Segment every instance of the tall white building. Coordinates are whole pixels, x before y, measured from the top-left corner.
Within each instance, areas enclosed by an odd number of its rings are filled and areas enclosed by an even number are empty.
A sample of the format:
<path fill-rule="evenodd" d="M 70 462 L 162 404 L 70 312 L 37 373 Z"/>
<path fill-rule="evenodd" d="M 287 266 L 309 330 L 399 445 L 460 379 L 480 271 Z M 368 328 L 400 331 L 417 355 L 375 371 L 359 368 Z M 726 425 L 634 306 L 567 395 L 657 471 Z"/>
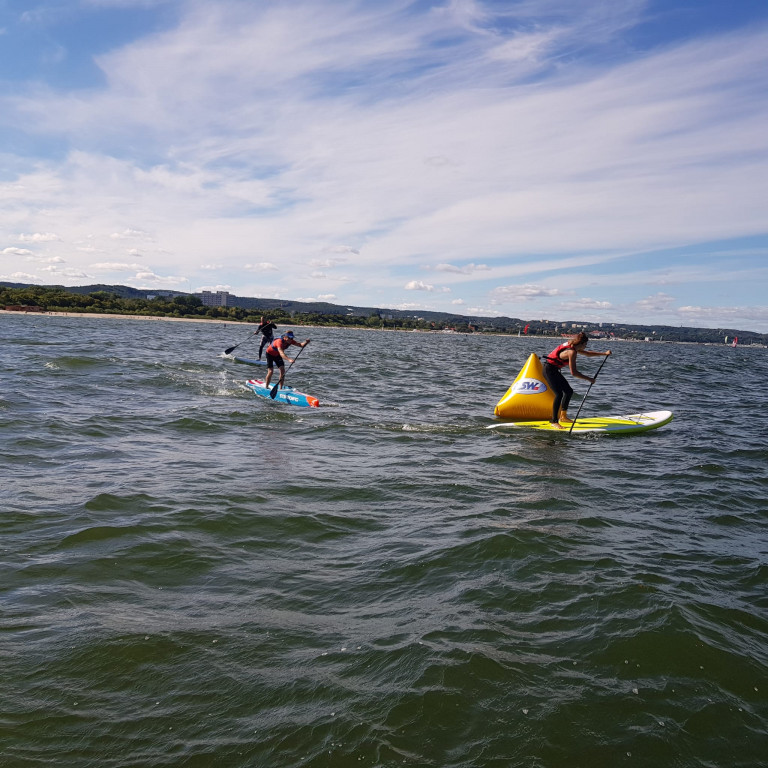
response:
<path fill-rule="evenodd" d="M 201 294 L 195 294 L 200 297 L 204 306 L 221 306 L 223 307 L 228 306 L 228 300 L 231 294 L 227 291 L 220 291 L 214 292 L 203 290 Z"/>

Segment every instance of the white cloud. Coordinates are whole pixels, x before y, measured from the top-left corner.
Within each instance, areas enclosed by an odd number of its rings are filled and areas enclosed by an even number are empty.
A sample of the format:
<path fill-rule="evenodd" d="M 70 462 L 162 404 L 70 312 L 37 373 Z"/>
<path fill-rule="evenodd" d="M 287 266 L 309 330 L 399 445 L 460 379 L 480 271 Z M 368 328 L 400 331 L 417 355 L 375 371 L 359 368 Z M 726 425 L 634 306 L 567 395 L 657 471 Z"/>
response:
<path fill-rule="evenodd" d="M 430 309 L 421 304 L 404 302 L 399 304 L 389 305 L 390 304 L 385 305 L 385 308 L 395 309 L 403 311 L 426 311 Z"/>
<path fill-rule="evenodd" d="M 159 285 L 167 285 L 169 286 L 186 284 L 186 277 L 166 276 L 161 276 L 149 271 L 136 272 L 135 279 L 143 283 L 151 283 Z"/>
<path fill-rule="evenodd" d="M 660 292 L 654 295 L 645 297 L 635 302 L 634 306 L 642 311 L 665 312 L 673 309 L 676 300 L 674 297 L 662 292 Z"/>
<path fill-rule="evenodd" d="M 337 245 L 333 246 L 330 246 L 324 249 L 326 252 L 338 254 L 350 254 L 356 256 L 360 254 L 359 249 L 354 248 L 350 246 L 344 245 Z"/>
<path fill-rule="evenodd" d="M 491 296 L 493 303 L 502 303 L 516 301 L 529 301 L 544 297 L 550 297 L 562 295 L 563 292 L 555 288 L 547 288 L 539 285 L 531 284 L 523 284 L 521 285 L 515 285 L 499 286 L 491 291 Z"/>
<path fill-rule="evenodd" d="M 22 282 L 37 283 L 42 282 L 38 276 L 23 272 L 15 272 L 8 275 L 2 275 L 0 278 L 9 282 Z"/>
<path fill-rule="evenodd" d="M 145 239 L 149 238 L 149 234 L 141 230 L 125 229 L 123 232 L 110 234 L 110 238 L 116 240 L 131 239 L 138 238 Z"/>
<path fill-rule="evenodd" d="M 450 288 L 446 287 L 437 287 L 433 285 L 424 283 L 423 281 L 417 280 L 407 282 L 403 287 L 407 290 L 414 290 L 430 292 L 441 292 L 443 293 L 450 292 Z"/>
<path fill-rule="evenodd" d="M 294 301 L 311 303 L 320 302 L 329 302 L 333 301 L 337 297 L 333 294 L 319 294 L 315 297 L 299 297 L 294 299 Z"/>
<path fill-rule="evenodd" d="M 66 268 L 66 269 L 58 271 L 58 274 L 63 277 L 70 279 L 93 279 L 93 276 L 83 271 L 77 269 L 71 268 Z"/>
<path fill-rule="evenodd" d="M 330 258 L 328 259 L 310 259 L 309 264 L 310 266 L 328 269 L 331 269 L 337 266 L 347 264 L 349 259 L 341 258 Z"/>
<path fill-rule="evenodd" d="M 768 326 L 768 307 L 761 306 L 730 307 L 726 306 L 680 306 L 676 312 L 684 322 L 694 322 L 719 327 L 735 327 L 750 324 L 760 325 L 764 327 Z"/>
<path fill-rule="evenodd" d="M 102 271 L 134 271 L 138 270 L 140 271 L 144 269 L 144 265 L 119 262 L 100 262 L 90 264 L 89 268 Z"/>
<path fill-rule="evenodd" d="M 558 304 L 558 309 L 568 311 L 578 311 L 605 310 L 613 308 L 614 305 L 610 302 L 585 297 L 578 299 Z"/>
<path fill-rule="evenodd" d="M 224 268 L 224 264 L 201 264 L 198 269 L 205 270 L 219 270 Z"/>
<path fill-rule="evenodd" d="M 274 263 L 270 262 L 260 262 L 255 264 L 245 264 L 243 268 L 247 270 L 256 271 L 278 271 L 278 267 Z"/>
<path fill-rule="evenodd" d="M 31 250 L 13 247 L 7 247 L 0 252 L 4 255 L 21 256 L 30 256 L 35 255 Z"/>
<path fill-rule="evenodd" d="M 488 271 L 489 267 L 484 264 L 478 264 L 470 263 L 461 267 L 450 264 L 440 263 L 433 268 L 438 271 L 442 271 L 460 274 L 469 275 L 478 272 Z"/>
<path fill-rule="evenodd" d="M 57 241 L 61 239 L 56 234 L 50 233 L 41 233 L 27 234 L 22 233 L 18 237 L 19 242 L 28 242 L 33 243 Z"/>

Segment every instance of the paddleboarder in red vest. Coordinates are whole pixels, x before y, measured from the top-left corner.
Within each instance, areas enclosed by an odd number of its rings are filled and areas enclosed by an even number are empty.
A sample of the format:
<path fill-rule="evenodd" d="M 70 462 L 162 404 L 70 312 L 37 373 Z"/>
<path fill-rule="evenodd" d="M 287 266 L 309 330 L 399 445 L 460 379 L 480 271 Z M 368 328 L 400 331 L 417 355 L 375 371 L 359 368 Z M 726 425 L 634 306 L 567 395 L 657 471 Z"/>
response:
<path fill-rule="evenodd" d="M 595 379 L 579 372 L 576 365 L 576 358 L 579 353 L 589 356 L 611 356 L 611 351 L 602 352 L 586 351 L 589 338 L 586 333 L 580 332 L 568 342 L 561 344 L 544 358 L 544 374 L 555 396 L 551 423 L 555 428 L 563 429 L 560 422 L 568 424 L 572 423 L 567 414 L 567 410 L 573 391 L 570 385 L 562 374 L 562 369 L 567 365 L 572 376 L 588 381 L 592 385 Z"/>
<path fill-rule="evenodd" d="M 303 348 L 309 343 L 310 339 L 306 340 L 302 343 L 295 341 L 293 331 L 288 331 L 276 340 L 270 343 L 266 350 L 266 359 L 268 370 L 265 382 L 265 386 L 269 388 L 273 372 L 273 368 L 276 364 L 280 371 L 280 375 L 278 384 L 282 388 L 285 376 L 285 368 L 284 361 L 292 363 L 294 360 L 286 355 L 285 351 L 291 346 L 296 346 Z"/>

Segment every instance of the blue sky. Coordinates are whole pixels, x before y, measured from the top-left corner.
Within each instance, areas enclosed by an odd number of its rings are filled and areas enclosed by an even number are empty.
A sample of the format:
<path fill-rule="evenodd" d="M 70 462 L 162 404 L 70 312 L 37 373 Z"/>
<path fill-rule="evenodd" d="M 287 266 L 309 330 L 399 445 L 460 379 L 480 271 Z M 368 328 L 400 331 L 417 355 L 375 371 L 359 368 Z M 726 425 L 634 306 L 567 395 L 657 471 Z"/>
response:
<path fill-rule="evenodd" d="M 768 3 L 746 0 L 663 0 L 436 0 L 432 2 L 328 0 L 0 0 L 0 280 L 50 284 L 117 283 L 154 289 L 225 289 L 235 294 L 538 319 L 670 324 L 768 330 Z"/>

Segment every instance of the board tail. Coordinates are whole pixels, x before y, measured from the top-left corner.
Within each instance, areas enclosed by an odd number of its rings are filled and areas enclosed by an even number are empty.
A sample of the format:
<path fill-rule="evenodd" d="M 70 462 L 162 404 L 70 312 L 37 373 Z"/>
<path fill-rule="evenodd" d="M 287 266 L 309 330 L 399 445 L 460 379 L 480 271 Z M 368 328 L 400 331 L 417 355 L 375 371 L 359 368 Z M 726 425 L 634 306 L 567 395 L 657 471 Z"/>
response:
<path fill-rule="evenodd" d="M 494 412 L 497 417 L 517 421 L 538 421 L 551 419 L 554 400 L 554 394 L 547 385 L 542 365 L 537 355 L 532 353 L 508 390 L 496 406 Z"/>

